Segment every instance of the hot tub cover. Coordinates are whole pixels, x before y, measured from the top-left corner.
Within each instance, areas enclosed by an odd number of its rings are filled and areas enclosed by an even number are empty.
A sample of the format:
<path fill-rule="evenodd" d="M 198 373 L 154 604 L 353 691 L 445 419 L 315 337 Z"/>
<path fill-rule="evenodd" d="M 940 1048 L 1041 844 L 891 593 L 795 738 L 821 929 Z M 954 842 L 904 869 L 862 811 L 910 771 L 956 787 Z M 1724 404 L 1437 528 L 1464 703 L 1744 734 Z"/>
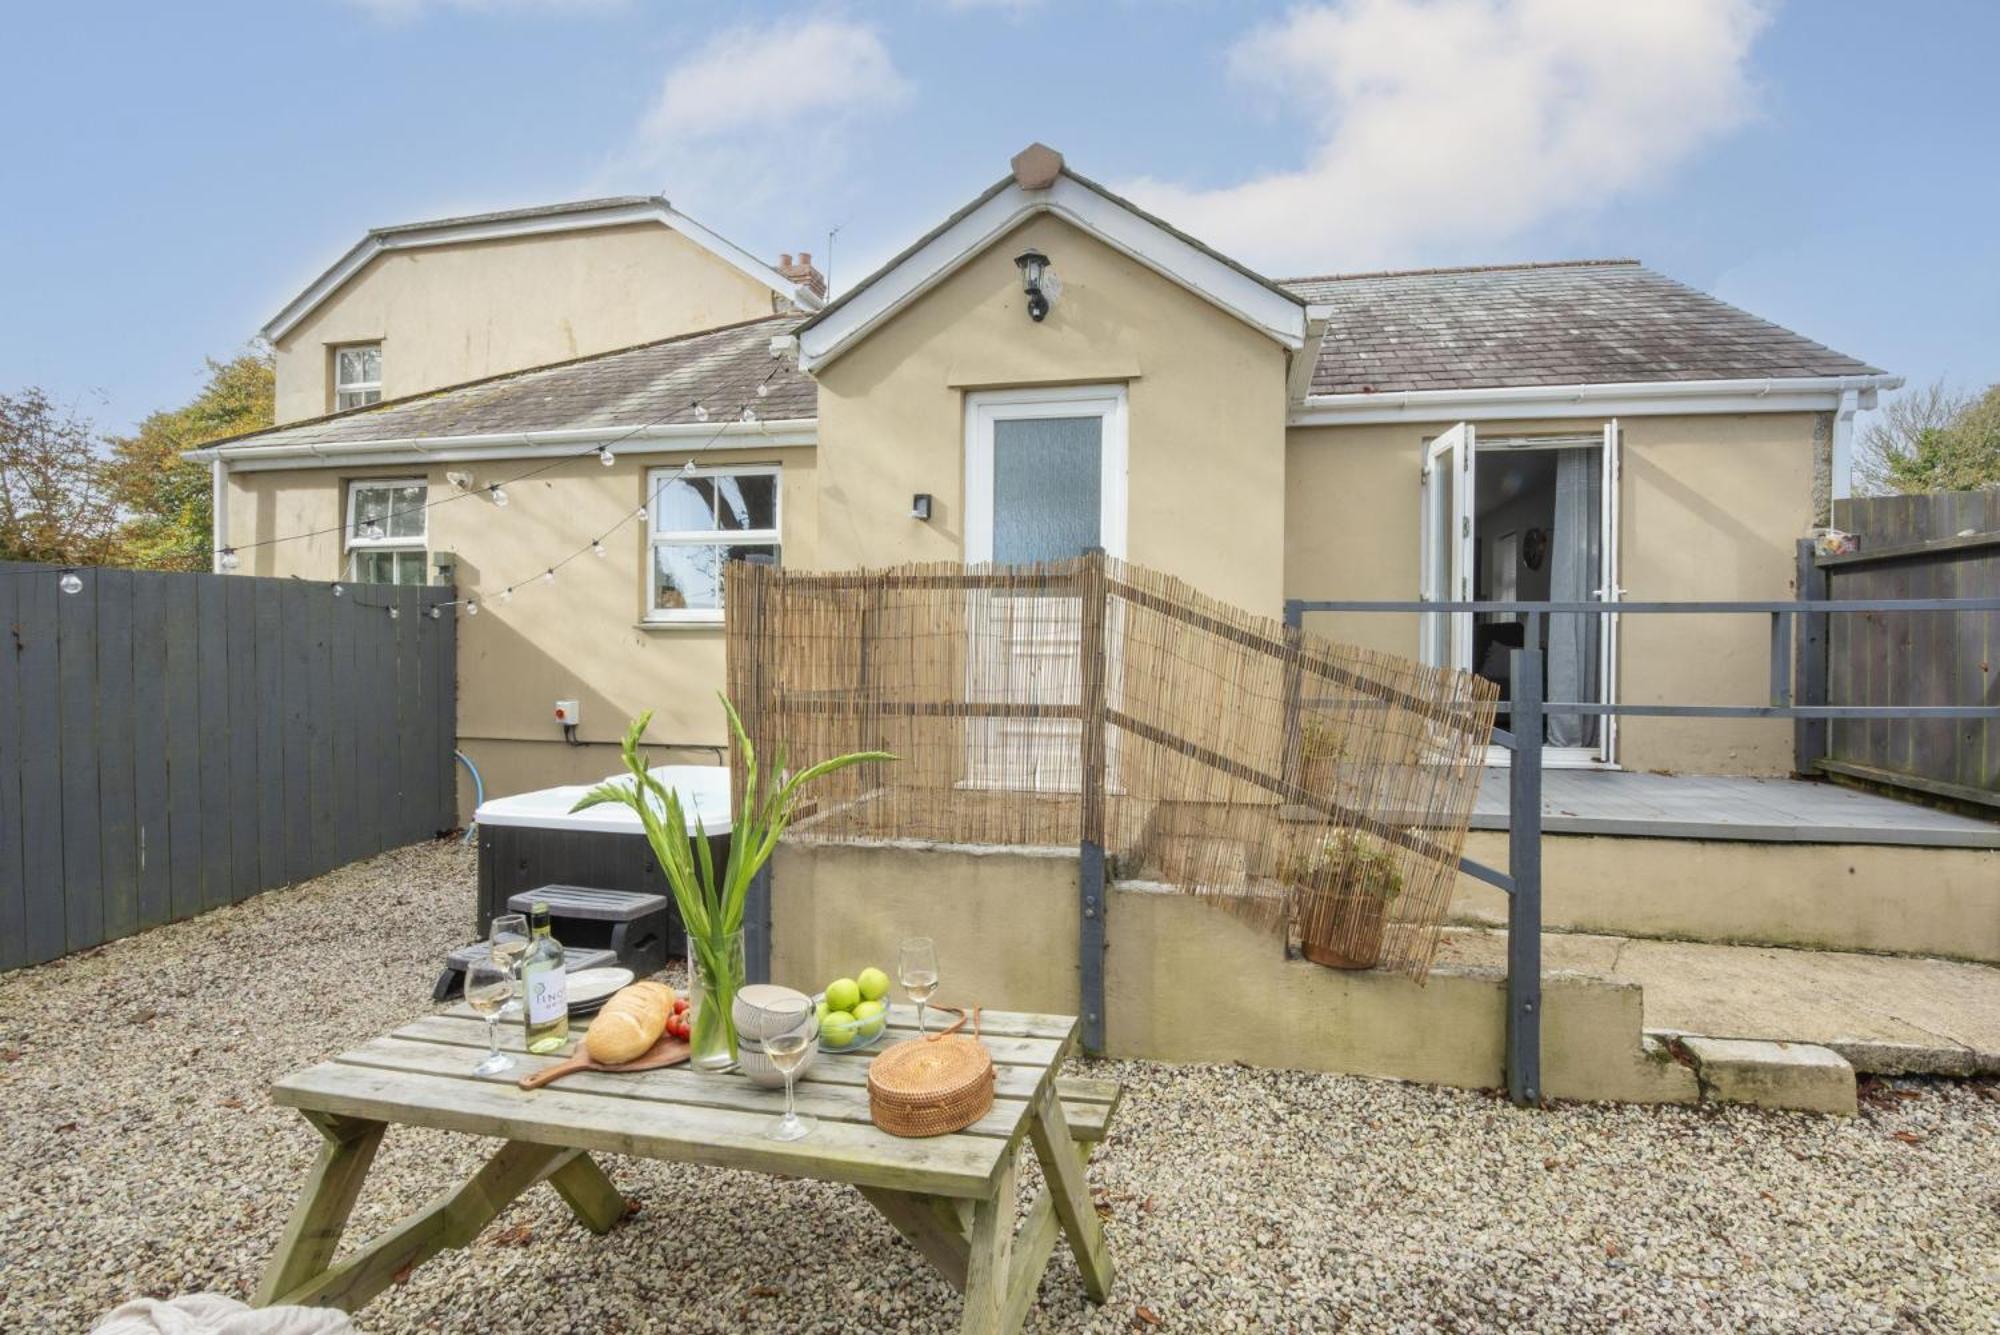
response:
<path fill-rule="evenodd" d="M 644 834 L 638 813 L 619 803 L 606 803 L 575 813 L 570 808 L 597 784 L 557 786 L 485 801 L 475 810 L 477 824 L 619 834 Z M 692 836 L 704 831 L 711 835 L 727 832 L 731 826 L 729 770 L 721 766 L 682 766 L 655 767 L 649 772 L 661 784 L 677 792 L 687 816 L 687 833 Z M 603 782 L 632 783 L 630 774 L 609 775 Z"/>

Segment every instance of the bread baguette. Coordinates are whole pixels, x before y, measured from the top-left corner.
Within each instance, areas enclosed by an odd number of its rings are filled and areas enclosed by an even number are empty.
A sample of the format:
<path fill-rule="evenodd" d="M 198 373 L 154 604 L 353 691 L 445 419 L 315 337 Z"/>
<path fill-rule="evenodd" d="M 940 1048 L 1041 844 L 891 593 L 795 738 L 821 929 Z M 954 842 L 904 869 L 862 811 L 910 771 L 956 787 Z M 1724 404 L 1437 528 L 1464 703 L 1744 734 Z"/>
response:
<path fill-rule="evenodd" d="M 593 1060 L 606 1064 L 621 1064 L 641 1057 L 661 1036 L 676 996 L 674 989 L 666 984 L 648 981 L 627 986 L 611 997 L 592 1020 L 585 1036 L 585 1050 Z"/>

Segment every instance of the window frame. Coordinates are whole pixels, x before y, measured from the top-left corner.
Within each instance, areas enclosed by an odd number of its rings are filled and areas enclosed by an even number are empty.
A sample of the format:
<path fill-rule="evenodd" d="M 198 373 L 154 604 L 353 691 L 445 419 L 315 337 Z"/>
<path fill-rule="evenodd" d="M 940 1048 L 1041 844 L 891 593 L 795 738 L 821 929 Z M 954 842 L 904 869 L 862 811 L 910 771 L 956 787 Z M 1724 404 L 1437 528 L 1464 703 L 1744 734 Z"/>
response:
<path fill-rule="evenodd" d="M 661 546 L 710 547 L 765 545 L 779 548 L 782 561 L 784 490 L 781 464 L 722 464 L 691 468 L 670 465 L 651 468 L 646 473 L 647 538 L 644 569 L 645 623 L 722 625 L 726 615 L 723 607 L 664 609 L 656 606 L 657 552 Z M 773 511 L 771 527 L 752 529 L 663 530 L 660 526 L 662 496 L 668 484 L 681 479 L 764 476 L 773 479 Z"/>
<path fill-rule="evenodd" d="M 378 403 L 382 400 L 381 366 L 383 344 L 381 339 L 333 345 L 330 349 L 330 374 L 334 411 L 341 412 Z M 371 381 L 357 381 L 345 385 L 341 380 L 341 354 L 350 351 L 372 349 L 376 352 L 377 361 L 376 378 Z M 350 393 L 360 395 L 372 394 L 373 398 L 363 398 L 360 402 L 343 404 L 342 396 Z"/>
<path fill-rule="evenodd" d="M 348 479 L 346 493 L 346 510 L 343 531 L 348 581 L 355 583 L 374 582 L 363 580 L 359 574 L 359 556 L 363 553 L 386 551 L 417 554 L 422 560 L 422 585 L 429 584 L 428 529 L 429 479 L 424 477 L 365 477 Z M 424 532 L 415 536 L 393 536 L 386 532 L 380 537 L 372 538 L 358 534 L 359 494 L 365 490 L 406 488 L 419 487 L 424 488 L 425 506 L 417 511 Z"/>

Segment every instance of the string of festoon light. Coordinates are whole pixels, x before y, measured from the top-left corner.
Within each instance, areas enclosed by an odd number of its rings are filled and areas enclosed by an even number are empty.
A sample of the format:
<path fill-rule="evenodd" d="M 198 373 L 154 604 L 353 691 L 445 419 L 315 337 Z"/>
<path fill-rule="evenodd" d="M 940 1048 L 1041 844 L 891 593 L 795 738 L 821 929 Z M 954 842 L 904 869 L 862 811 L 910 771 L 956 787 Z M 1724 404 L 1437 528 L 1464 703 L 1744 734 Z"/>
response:
<path fill-rule="evenodd" d="M 389 521 L 482 494 L 498 509 L 507 509 L 511 500 L 505 488 L 540 476 L 570 463 L 595 457 L 606 469 L 616 464 L 616 447 L 674 416 L 676 409 L 630 428 L 618 435 L 510 477 L 481 486 L 463 488 L 441 498 L 386 511 L 379 517 L 355 528 L 354 536 L 368 540 L 386 536 Z M 631 523 L 648 515 L 664 490 L 691 475 L 697 465 L 691 457 L 678 471 L 654 488 L 643 503 L 587 543 L 538 572 L 501 588 L 495 596 L 502 603 L 510 602 L 515 592 L 532 585 L 554 583 L 557 571 L 588 553 L 602 559 L 608 555 L 607 540 Z M 305 530 L 220 548 L 216 561 L 221 572 L 232 573 L 241 568 L 241 552 L 348 532 L 344 524 Z M 785 365 L 781 360 L 754 386 L 754 395 L 721 417 L 714 433 L 690 449 L 696 453 L 708 450 L 733 424 L 759 421 L 754 401 L 770 396 L 770 383 Z M 80 593 L 84 587 L 80 566 L 60 566 L 55 570 L 59 591 L 70 596 Z M 468 596 L 429 604 L 430 619 L 440 619 L 444 608 L 463 607 L 467 615 L 478 615 L 479 599 Z M 697 398 L 688 405 L 696 422 L 707 422 L 716 416 Z M 356 599 L 353 605 L 384 609 L 392 620 L 400 616 L 400 610 L 394 603 L 376 604 Z M 8 575 L 24 576 L 48 574 L 47 569 L 33 568 L 1 572 Z M 336 599 L 347 595 L 346 583 L 336 581 L 331 588 Z"/>

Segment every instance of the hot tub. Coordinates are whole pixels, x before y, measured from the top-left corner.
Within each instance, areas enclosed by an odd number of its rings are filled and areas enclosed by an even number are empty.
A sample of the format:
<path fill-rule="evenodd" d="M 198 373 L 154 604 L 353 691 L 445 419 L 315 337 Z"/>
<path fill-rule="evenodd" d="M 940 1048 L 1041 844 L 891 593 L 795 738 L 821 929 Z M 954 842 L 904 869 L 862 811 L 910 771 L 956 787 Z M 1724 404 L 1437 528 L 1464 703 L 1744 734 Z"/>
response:
<path fill-rule="evenodd" d="M 673 896 L 635 812 L 623 804 L 608 803 L 573 813 L 571 807 L 596 784 L 559 786 L 485 801 L 476 810 L 479 856 L 478 933 L 484 937 L 494 914 L 503 911 L 510 895 L 555 883 Z M 686 814 L 689 839 L 707 830 L 711 855 L 719 871 L 728 855 L 731 822 L 729 770 L 719 766 L 662 766 L 650 771 L 654 778 L 677 793 Z M 682 931 L 677 910 L 672 912 L 670 943 L 677 951 Z M 620 774 L 604 781 L 631 783 L 630 776 Z"/>

